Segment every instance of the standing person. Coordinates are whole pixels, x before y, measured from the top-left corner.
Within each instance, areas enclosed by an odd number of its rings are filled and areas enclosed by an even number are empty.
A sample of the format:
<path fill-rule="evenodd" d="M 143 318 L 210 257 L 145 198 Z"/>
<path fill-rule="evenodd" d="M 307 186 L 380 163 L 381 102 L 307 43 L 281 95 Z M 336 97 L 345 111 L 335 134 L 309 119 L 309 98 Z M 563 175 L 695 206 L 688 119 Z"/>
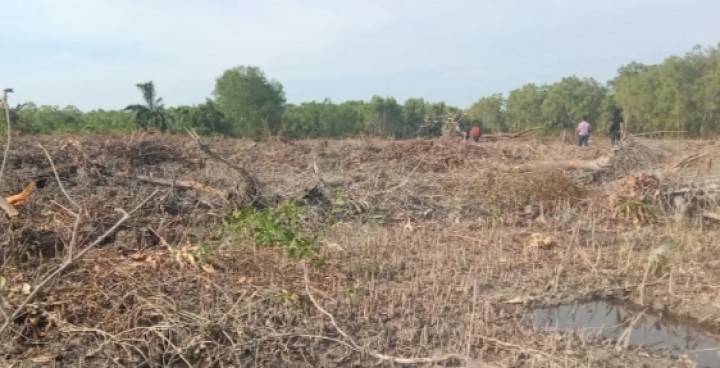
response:
<path fill-rule="evenodd" d="M 474 142 L 479 142 L 479 140 L 482 134 L 482 131 L 479 125 L 475 125 L 477 126 L 473 126 L 470 131 L 470 136 Z"/>
<path fill-rule="evenodd" d="M 615 109 L 613 112 L 613 115 L 609 131 L 611 142 L 612 147 L 617 146 L 621 139 L 624 134 L 624 125 L 623 119 L 619 110 Z"/>
<path fill-rule="evenodd" d="M 588 146 L 589 136 L 592 128 L 591 127 L 586 116 L 583 117 L 576 130 L 578 138 L 578 145 L 582 147 L 583 146 Z"/>
<path fill-rule="evenodd" d="M 623 123 L 621 119 L 615 119 L 611 122 L 609 134 L 610 132 L 611 145 L 614 147 L 618 145 L 622 136 L 622 131 L 623 131 L 622 127 Z"/>

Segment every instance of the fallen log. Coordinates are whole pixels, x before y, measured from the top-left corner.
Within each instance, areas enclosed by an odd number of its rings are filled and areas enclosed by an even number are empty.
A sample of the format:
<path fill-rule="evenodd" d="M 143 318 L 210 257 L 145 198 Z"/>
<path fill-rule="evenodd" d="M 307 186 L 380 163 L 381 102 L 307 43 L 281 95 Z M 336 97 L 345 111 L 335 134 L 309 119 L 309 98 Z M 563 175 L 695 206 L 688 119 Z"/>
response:
<path fill-rule="evenodd" d="M 720 214 L 713 212 L 704 211 L 702 215 L 704 218 L 711 219 L 716 221 L 720 221 Z"/>
<path fill-rule="evenodd" d="M 672 133 L 674 134 L 687 133 L 687 131 L 655 131 L 651 132 L 648 132 L 631 134 L 628 136 L 633 137 L 637 137 L 652 136 L 665 134 Z"/>
<path fill-rule="evenodd" d="M 511 138 L 516 138 L 524 135 L 530 132 L 531 132 L 543 129 L 543 127 L 536 127 L 528 129 L 527 129 L 511 135 Z"/>
<path fill-rule="evenodd" d="M 543 129 L 542 127 L 536 127 L 528 129 L 515 133 L 498 133 L 486 135 L 482 136 L 482 139 L 490 141 L 494 141 L 502 139 L 509 139 L 518 138 L 523 136 L 531 132 Z"/>
<path fill-rule="evenodd" d="M 530 162 L 520 166 L 518 169 L 522 171 L 527 171 L 541 169 L 547 169 L 576 170 L 598 171 L 604 168 L 609 162 L 609 157 L 602 157 L 598 159 L 589 161 L 587 160 L 573 160 L 551 161 L 540 161 Z"/>
<path fill-rule="evenodd" d="M 135 178 L 141 181 L 165 186 L 182 188 L 185 189 L 191 189 L 210 194 L 223 198 L 226 196 L 226 192 L 219 189 L 214 188 L 198 182 L 185 180 L 179 180 L 156 178 L 144 175 L 137 175 Z"/>

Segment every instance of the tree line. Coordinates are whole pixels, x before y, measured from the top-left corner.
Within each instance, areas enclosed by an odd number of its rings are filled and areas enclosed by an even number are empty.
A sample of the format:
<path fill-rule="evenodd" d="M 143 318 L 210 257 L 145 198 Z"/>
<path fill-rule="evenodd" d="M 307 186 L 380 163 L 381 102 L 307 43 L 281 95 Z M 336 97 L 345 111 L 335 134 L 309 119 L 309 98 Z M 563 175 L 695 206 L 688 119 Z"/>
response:
<path fill-rule="evenodd" d="M 616 77 L 604 84 L 592 78 L 581 78 L 573 75 L 548 85 L 526 84 L 504 95 L 496 94 L 481 98 L 467 109 L 414 97 L 401 103 L 392 97 L 374 96 L 365 102 L 361 100 L 336 103 L 329 99 L 295 104 L 287 103 L 282 84 L 267 77 L 259 67 L 241 66 L 229 69 L 218 77 L 211 98 L 197 105 L 166 107 L 158 95 L 153 82 L 137 83 L 142 103 L 115 110 L 95 110 L 84 112 L 75 107 L 39 106 L 32 103 L 21 104 L 10 109 L 17 131 L 30 134 L 93 132 L 121 132 L 150 128 L 180 133 L 189 128 L 206 135 L 218 134 L 256 139 L 279 135 L 289 138 L 325 138 L 348 137 L 363 134 L 382 137 L 406 138 L 440 136 L 443 122 L 450 116 L 460 117 L 460 126 L 465 130 L 479 124 L 485 132 L 506 132 L 542 127 L 548 132 L 572 128 L 582 116 L 587 116 L 596 127 L 604 130 L 612 119 L 624 119 L 628 132 L 672 130 L 688 132 L 691 136 L 720 134 L 720 45 L 704 48 L 697 46 L 683 56 L 671 56 L 659 64 L 649 65 L 633 62 L 619 68 Z"/>

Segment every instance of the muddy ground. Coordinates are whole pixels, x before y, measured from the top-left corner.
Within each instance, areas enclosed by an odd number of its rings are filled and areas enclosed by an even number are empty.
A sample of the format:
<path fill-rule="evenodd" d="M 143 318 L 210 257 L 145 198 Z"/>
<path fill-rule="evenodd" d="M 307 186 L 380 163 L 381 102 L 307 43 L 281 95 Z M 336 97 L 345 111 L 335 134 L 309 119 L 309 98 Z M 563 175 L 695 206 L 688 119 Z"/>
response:
<path fill-rule="evenodd" d="M 600 139 L 583 149 L 548 138 L 527 138 L 490 142 L 347 140 L 256 143 L 229 139 L 203 139 L 203 149 L 191 138 L 148 134 L 118 136 L 20 137 L 13 140 L 2 187 L 5 196 L 18 192 L 32 179 L 39 185 L 15 218 L 0 220 L 1 301 L 0 364 L 17 367 L 121 366 L 126 367 L 320 367 L 353 366 L 558 367 L 693 366 L 688 360 L 671 358 L 666 352 L 631 346 L 621 347 L 584 331 L 563 332 L 535 329 L 522 318 L 533 307 L 606 297 L 701 325 L 710 333 L 720 333 L 718 218 L 716 201 L 719 149 L 712 142 L 628 139 L 617 152 Z M 299 212 L 290 231 L 297 241 L 262 247 L 230 214 L 265 212 L 291 202 Z M 547 162 L 591 161 L 606 157 L 598 170 L 553 169 Z M 307 240 L 312 256 L 292 257 L 288 248 L 303 247 Z M 131 212 L 128 220 L 103 237 L 122 216 L 118 208 Z M 55 164 L 54 170 L 39 145 L 47 149 Z"/>

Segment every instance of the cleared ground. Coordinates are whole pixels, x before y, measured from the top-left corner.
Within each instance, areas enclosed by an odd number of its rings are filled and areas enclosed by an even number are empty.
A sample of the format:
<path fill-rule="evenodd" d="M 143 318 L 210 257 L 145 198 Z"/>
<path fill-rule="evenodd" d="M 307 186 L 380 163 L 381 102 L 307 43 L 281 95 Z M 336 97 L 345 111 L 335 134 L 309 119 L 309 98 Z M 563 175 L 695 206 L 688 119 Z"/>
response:
<path fill-rule="evenodd" d="M 593 298 L 613 298 L 675 316 L 717 333 L 720 320 L 717 198 L 720 149 L 709 141 L 628 140 L 614 153 L 605 140 L 596 139 L 584 150 L 552 138 L 518 138 L 492 142 L 347 140 L 256 143 L 225 139 L 204 139 L 202 147 L 190 138 L 139 134 L 122 136 L 24 137 L 14 139 L 3 184 L 4 197 L 19 191 L 33 178 L 39 186 L 13 219 L 0 219 L 1 288 L 5 325 L 0 335 L 0 358 L 18 367 L 83 366 L 181 367 L 382 366 L 570 367 L 691 366 L 689 361 L 671 359 L 664 353 L 603 340 L 585 331 L 563 332 L 535 329 L 522 319 L 530 308 Z M 243 216 L 255 216 L 290 200 L 299 213 L 291 225 L 263 225 L 266 232 L 297 240 L 262 249 L 233 209 L 251 207 Z M 288 256 L 289 249 L 307 249 L 317 236 L 315 255 L 297 259 Z M 123 215 L 114 209 L 129 211 L 142 204 L 117 230 L 101 238 Z M 47 149 L 54 162 L 56 175 L 38 143 Z"/>

